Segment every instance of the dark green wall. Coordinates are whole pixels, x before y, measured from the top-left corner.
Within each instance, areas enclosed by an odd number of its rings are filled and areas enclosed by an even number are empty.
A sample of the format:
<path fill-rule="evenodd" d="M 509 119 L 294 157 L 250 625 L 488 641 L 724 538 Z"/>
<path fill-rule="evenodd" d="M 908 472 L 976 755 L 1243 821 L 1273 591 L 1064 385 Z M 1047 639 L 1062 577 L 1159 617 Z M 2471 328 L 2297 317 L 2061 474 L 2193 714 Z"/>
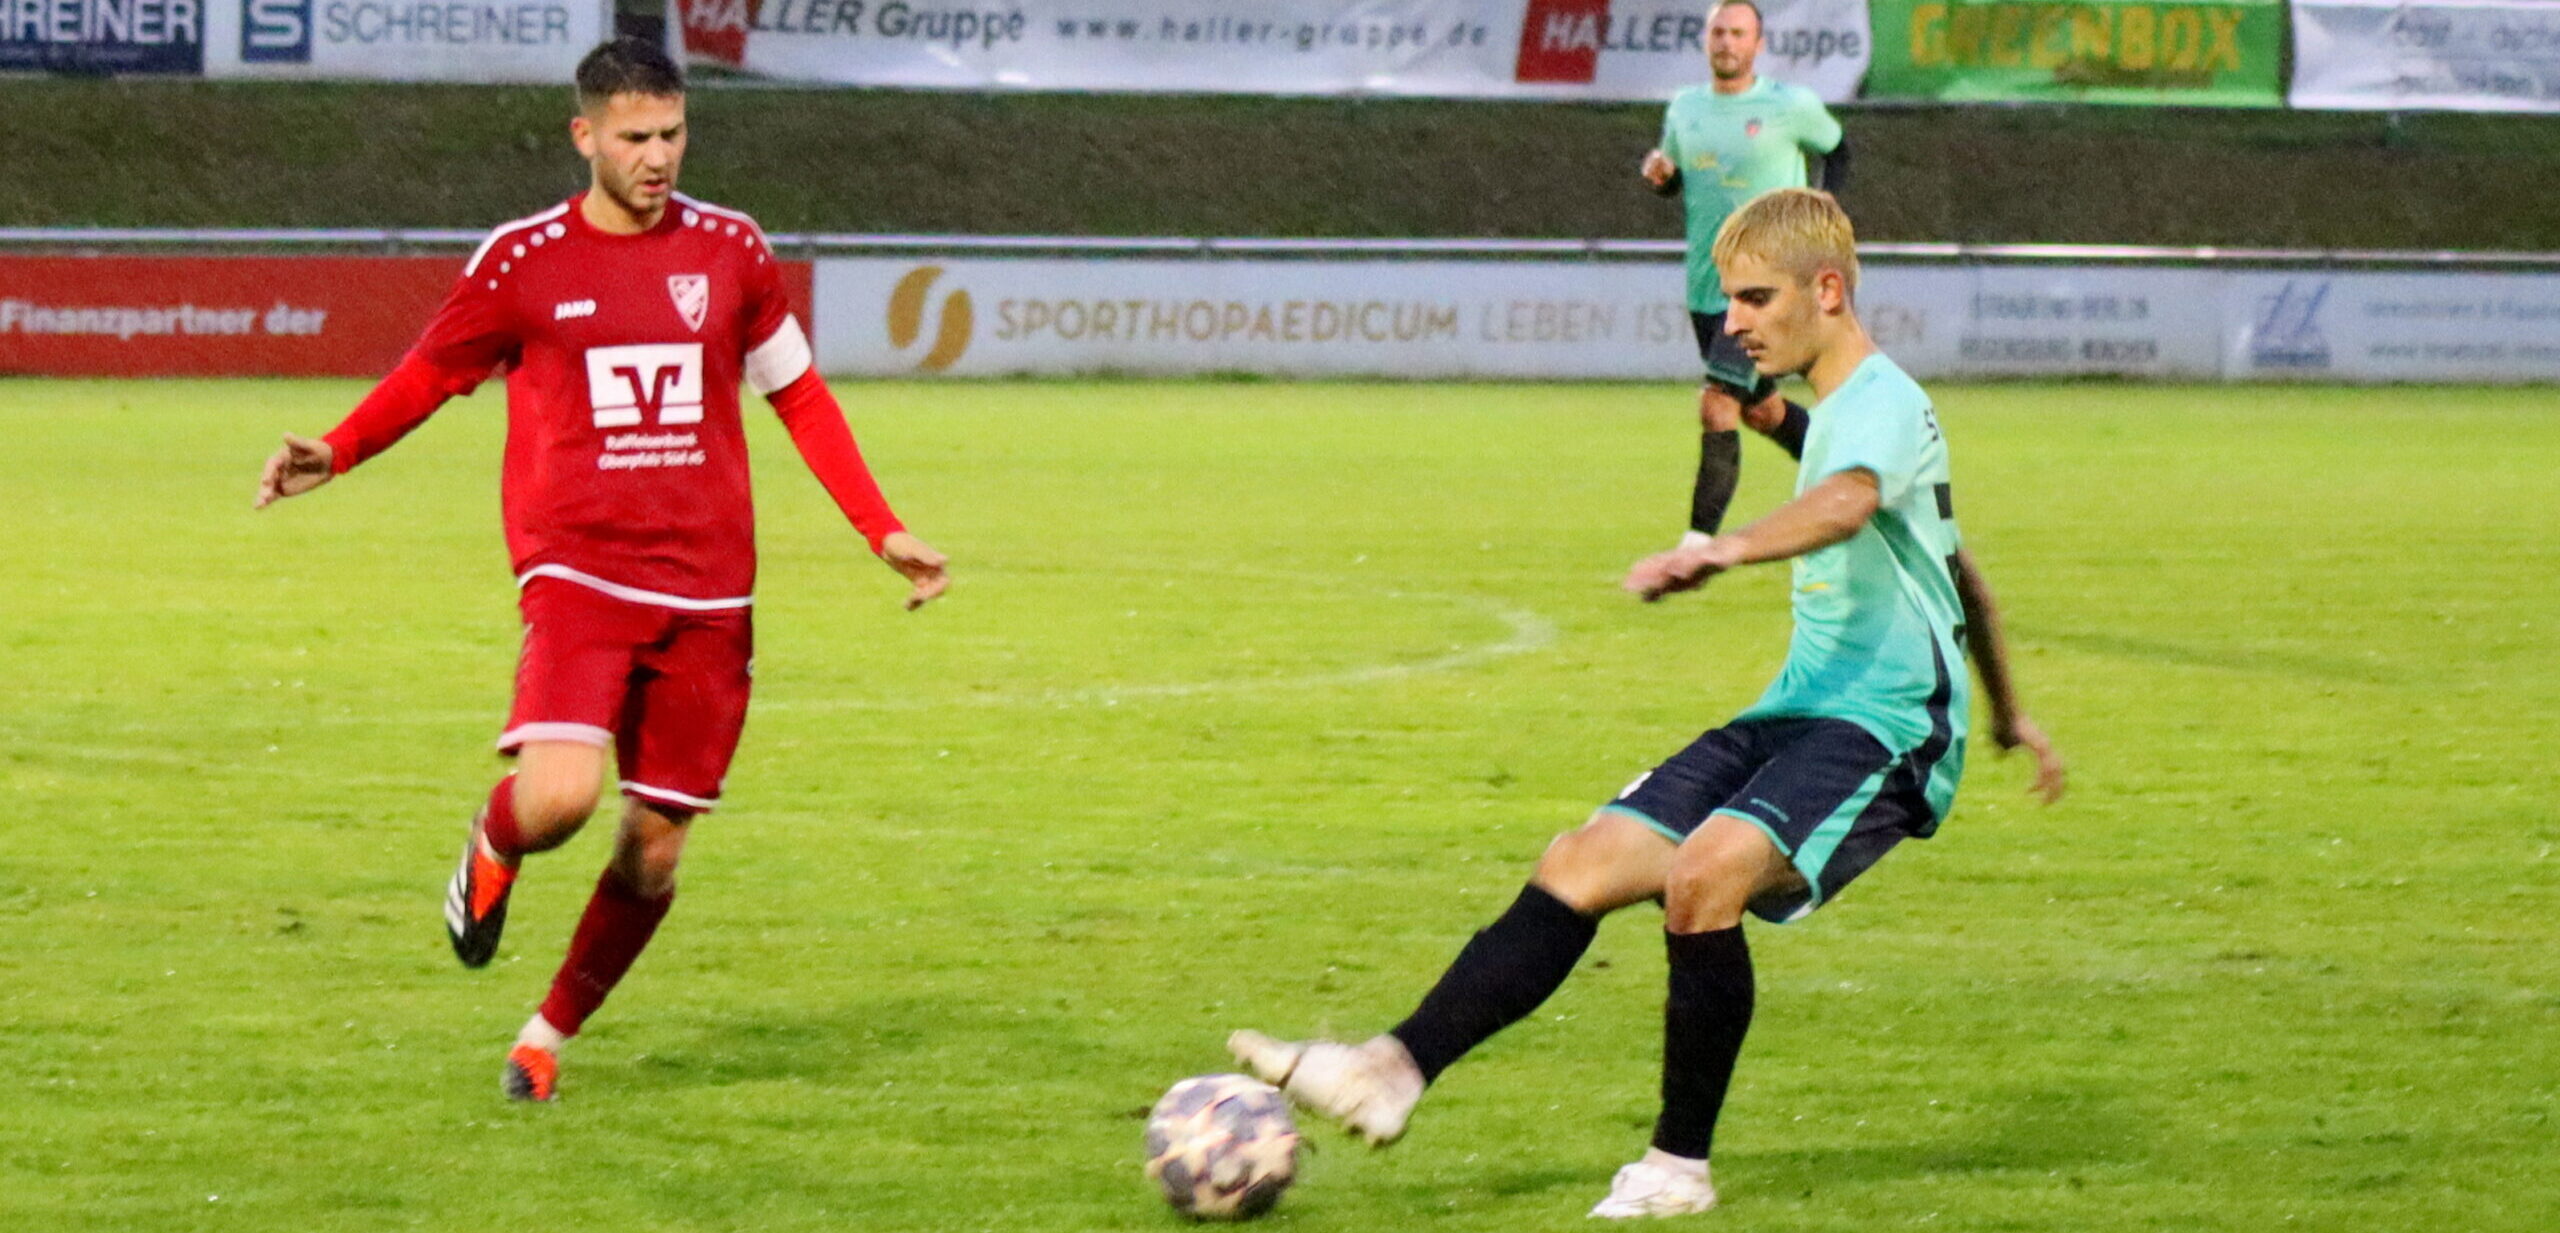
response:
<path fill-rule="evenodd" d="M 757 213 L 771 230 L 1220 235 L 1671 236 L 1673 210 L 1638 188 L 1631 169 L 1655 133 L 1656 107 L 1493 103 L 945 94 L 699 87 L 686 189 Z M 2527 118 L 2081 108 L 1848 110 L 1858 169 L 1849 202 L 1866 239 L 2560 250 L 2560 122 Z M 28 79 L 0 82 L 0 222 L 18 225 L 485 226 L 553 201 L 584 180 L 565 139 L 565 90 Z"/>

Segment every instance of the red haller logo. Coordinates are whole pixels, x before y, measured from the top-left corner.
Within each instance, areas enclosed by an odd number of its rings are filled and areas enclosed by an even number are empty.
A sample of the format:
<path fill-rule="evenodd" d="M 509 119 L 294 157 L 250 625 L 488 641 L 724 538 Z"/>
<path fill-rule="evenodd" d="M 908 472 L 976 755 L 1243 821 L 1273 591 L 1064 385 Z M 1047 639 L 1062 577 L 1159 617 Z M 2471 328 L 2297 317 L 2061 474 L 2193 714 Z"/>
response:
<path fill-rule="evenodd" d="M 1517 83 L 1593 83 L 1610 12 L 1609 0 L 1528 0 L 1515 73 Z"/>
<path fill-rule="evenodd" d="M 668 287 L 676 309 L 689 328 L 698 331 L 707 319 L 710 284 L 707 275 L 699 274 L 672 275 L 668 279 Z"/>
<path fill-rule="evenodd" d="M 676 0 L 685 53 L 690 60 L 744 68 L 747 37 L 760 11 L 760 0 Z"/>

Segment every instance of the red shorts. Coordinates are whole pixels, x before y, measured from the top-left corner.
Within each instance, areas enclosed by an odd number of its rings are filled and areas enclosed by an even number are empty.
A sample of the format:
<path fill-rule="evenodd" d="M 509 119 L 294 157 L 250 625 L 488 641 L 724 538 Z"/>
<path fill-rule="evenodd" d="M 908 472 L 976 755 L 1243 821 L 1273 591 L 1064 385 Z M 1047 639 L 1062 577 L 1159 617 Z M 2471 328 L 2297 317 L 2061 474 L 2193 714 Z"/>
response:
<path fill-rule="evenodd" d="M 497 747 L 508 753 L 531 741 L 571 741 L 614 747 L 624 794 L 687 812 L 707 811 L 716 804 L 743 727 L 751 683 L 752 625 L 748 608 L 695 612 L 621 600 L 573 582 L 538 576 L 522 588 L 520 606 L 526 627 L 510 719 Z"/>

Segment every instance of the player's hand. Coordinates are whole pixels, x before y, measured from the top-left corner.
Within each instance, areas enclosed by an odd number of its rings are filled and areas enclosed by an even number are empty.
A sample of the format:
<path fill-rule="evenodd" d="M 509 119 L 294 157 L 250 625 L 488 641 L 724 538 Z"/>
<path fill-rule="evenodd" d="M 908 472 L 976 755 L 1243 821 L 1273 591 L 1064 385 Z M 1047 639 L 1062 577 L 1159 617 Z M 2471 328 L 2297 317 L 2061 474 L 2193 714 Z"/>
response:
<path fill-rule="evenodd" d="M 1658 190 L 1667 185 L 1676 171 L 1676 167 L 1671 158 L 1660 149 L 1655 149 L 1648 152 L 1640 167 L 1640 174 L 1653 187 Z"/>
<path fill-rule="evenodd" d="M 914 587 L 904 602 L 905 610 L 914 611 L 942 594 L 949 586 L 946 557 L 917 537 L 905 531 L 891 533 L 884 539 L 879 554 L 882 560 L 912 583 Z"/>
<path fill-rule="evenodd" d="M 278 500 L 307 492 L 333 479 L 334 448 L 326 441 L 310 439 L 288 433 L 283 436 L 283 447 L 268 460 L 264 469 L 253 509 L 262 509 Z"/>
<path fill-rule="evenodd" d="M 2047 736 L 2032 720 L 2020 714 L 2004 724 L 1995 724 L 1992 734 L 1995 743 L 2004 757 L 2009 750 L 2023 747 L 2031 753 L 2037 763 L 2036 776 L 2028 792 L 2050 806 L 2061 798 L 2067 787 L 2067 771 L 2063 760 Z"/>
<path fill-rule="evenodd" d="M 1707 539 L 1643 558 L 1632 566 L 1622 583 L 1622 588 L 1647 602 L 1655 602 L 1665 595 L 1696 589 L 1714 575 L 1732 567 L 1731 550 L 1719 539 Z"/>

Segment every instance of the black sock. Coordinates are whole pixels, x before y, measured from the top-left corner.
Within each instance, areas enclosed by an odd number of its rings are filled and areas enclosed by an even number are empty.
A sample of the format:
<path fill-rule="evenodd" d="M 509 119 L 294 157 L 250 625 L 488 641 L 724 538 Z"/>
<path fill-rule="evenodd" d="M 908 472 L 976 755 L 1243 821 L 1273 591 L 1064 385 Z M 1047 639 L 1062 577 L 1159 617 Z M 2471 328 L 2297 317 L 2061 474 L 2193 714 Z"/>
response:
<path fill-rule="evenodd" d="M 1718 530 L 1738 484 L 1740 461 L 1739 435 L 1737 431 L 1707 431 L 1702 434 L 1701 451 L 1693 494 L 1690 528 L 1700 533 L 1711 535 Z"/>
<path fill-rule="evenodd" d="M 1496 921 L 1474 935 L 1412 1015 L 1390 1031 L 1408 1050 L 1428 1083 L 1474 1047 L 1535 1010 L 1562 984 L 1593 939 L 1598 924 L 1532 883 Z"/>
<path fill-rule="evenodd" d="M 1662 1104 L 1652 1146 L 1673 1155 L 1702 1160 L 1710 1155 L 1714 1130 L 1753 1011 L 1755 992 L 1753 969 L 1742 927 L 1696 934 L 1666 933 L 1670 990 L 1666 1001 Z"/>
<path fill-rule="evenodd" d="M 1784 402 L 1784 419 L 1770 435 L 1772 440 L 1793 457 L 1801 459 L 1810 425 L 1809 411 L 1790 400 Z"/>

